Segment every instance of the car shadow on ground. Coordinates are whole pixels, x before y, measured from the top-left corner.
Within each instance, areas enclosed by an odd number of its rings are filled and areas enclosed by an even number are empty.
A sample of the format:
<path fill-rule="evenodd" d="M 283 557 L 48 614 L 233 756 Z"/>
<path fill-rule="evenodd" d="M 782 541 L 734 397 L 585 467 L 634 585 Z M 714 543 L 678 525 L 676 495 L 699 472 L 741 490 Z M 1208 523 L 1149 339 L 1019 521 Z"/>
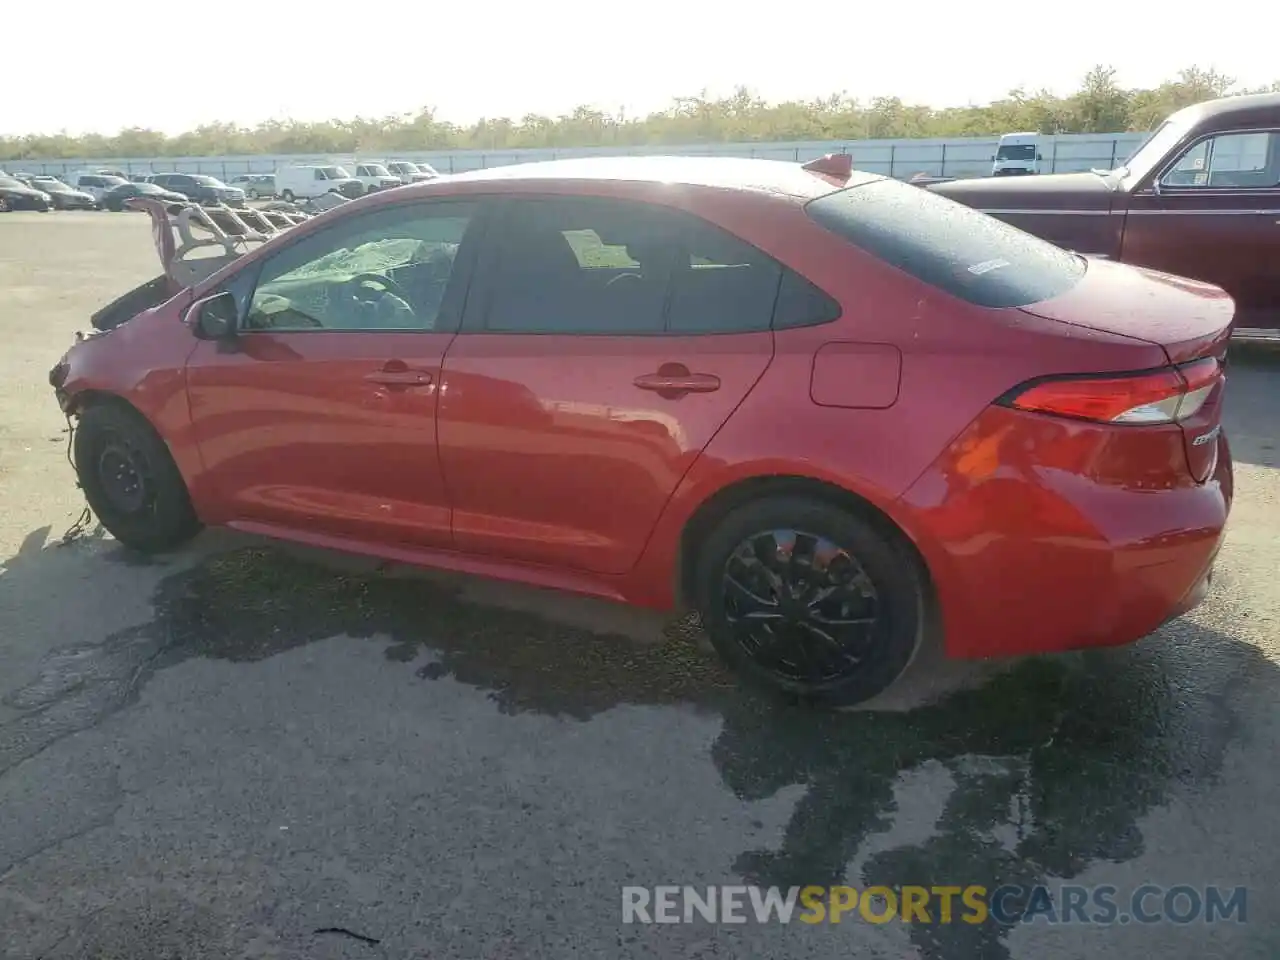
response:
<path fill-rule="evenodd" d="M 875 884 L 1032 883 L 1074 878 L 1093 863 L 1129 861 L 1145 851 L 1139 820 L 1181 786 L 1213 783 L 1242 723 L 1235 711 L 1244 685 L 1271 698 L 1280 692 L 1280 670 L 1252 644 L 1183 620 L 1129 648 L 1023 661 L 974 689 L 964 689 L 912 710 L 820 714 L 747 695 L 704 649 L 695 623 L 681 622 L 653 644 L 609 636 L 533 614 L 469 601 L 455 588 L 385 571 L 317 565 L 277 547 L 213 545 L 172 561 L 156 572 L 152 619 L 92 642 L 47 653 L 32 678 L 3 697 L 14 717 L 0 727 L 0 774 L 59 740 L 129 705 L 157 672 L 199 656 L 249 665 L 320 640 L 343 636 L 411 670 L 423 684 L 457 682 L 483 692 L 504 714 L 534 712 L 581 723 L 622 704 L 692 709 L 723 720 L 709 756 L 726 787 L 744 801 L 760 800 L 797 785 L 805 790 L 776 849 L 744 849 L 732 866 L 745 881 L 762 884 Z M 904 777 L 923 768 L 944 771 L 954 784 L 931 836 L 920 843 L 866 854 L 865 841 L 891 826 Z M 5 566 L 0 583 L 0 610 L 33 581 L 85 554 L 93 567 L 109 562 L 151 565 L 108 541 L 91 539 L 65 549 L 44 545 L 48 530 L 39 530 Z M 908 933 L 923 958 L 1008 957 L 1005 939 L 1012 924 L 911 924 Z"/>

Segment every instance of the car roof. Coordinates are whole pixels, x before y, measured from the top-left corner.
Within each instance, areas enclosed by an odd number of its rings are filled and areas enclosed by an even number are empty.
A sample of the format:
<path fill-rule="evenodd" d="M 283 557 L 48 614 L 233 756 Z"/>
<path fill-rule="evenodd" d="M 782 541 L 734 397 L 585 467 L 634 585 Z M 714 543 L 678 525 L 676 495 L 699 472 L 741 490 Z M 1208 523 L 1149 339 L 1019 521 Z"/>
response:
<path fill-rule="evenodd" d="M 1236 121 L 1254 121 L 1263 120 L 1268 125 L 1275 123 L 1280 114 L 1280 93 L 1266 93 L 1262 94 L 1236 95 L 1206 101 L 1181 109 L 1168 118 L 1193 123 L 1199 123 L 1206 120 L 1213 120 L 1218 127 L 1225 127 Z"/>
<path fill-rule="evenodd" d="M 571 181 L 620 181 L 674 184 L 745 191 L 805 199 L 815 198 L 841 188 L 883 179 L 878 176 L 855 171 L 847 182 L 840 183 L 804 169 L 799 163 L 780 161 L 726 157 L 648 156 L 620 156 L 565 159 L 516 164 L 454 174 L 442 179 L 450 183 L 468 182 Z M 420 189 L 431 189 L 431 185 L 424 185 Z"/>

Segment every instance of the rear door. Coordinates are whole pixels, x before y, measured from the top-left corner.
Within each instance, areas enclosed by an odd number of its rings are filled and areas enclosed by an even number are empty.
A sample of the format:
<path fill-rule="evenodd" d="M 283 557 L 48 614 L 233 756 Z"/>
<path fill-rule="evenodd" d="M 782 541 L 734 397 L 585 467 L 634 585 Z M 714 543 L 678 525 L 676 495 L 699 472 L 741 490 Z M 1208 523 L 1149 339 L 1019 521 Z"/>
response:
<path fill-rule="evenodd" d="M 504 204 L 477 274 L 462 330 L 445 357 L 438 424 L 442 469 L 453 507 L 454 544 L 464 551 L 601 573 L 620 573 L 632 568 L 670 495 L 699 454 L 761 376 L 773 356 L 771 316 L 781 274 L 780 265 L 725 232 L 668 208 L 599 197 L 514 198 Z"/>
<path fill-rule="evenodd" d="M 1280 131 L 1255 130 L 1213 134 L 1191 144 L 1172 165 L 1158 174 L 1158 183 L 1141 188 L 1132 195 L 1123 239 L 1122 260 L 1212 283 L 1225 289 L 1236 301 L 1236 327 L 1280 327 L 1280 208 Z"/>

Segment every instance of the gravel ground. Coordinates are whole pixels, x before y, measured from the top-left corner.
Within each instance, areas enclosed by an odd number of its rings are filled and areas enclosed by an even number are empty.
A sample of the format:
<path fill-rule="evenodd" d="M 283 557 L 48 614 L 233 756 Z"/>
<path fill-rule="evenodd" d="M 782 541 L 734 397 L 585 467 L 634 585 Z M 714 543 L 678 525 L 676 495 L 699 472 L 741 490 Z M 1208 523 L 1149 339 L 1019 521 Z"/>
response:
<path fill-rule="evenodd" d="M 1273 958 L 1280 954 L 1278 795 L 1280 551 L 1280 363 L 1244 355 L 1233 374 L 1227 424 L 1236 450 L 1238 502 L 1210 601 L 1131 648 L 998 665 L 949 664 L 929 655 L 903 690 L 868 710 L 833 716 L 776 708 L 741 694 L 690 632 L 596 604 L 369 565 L 224 534 L 206 534 L 178 557 L 144 562 L 96 531 L 66 547 L 57 543 L 82 506 L 65 459 L 66 433 L 44 377 L 92 309 L 157 271 L 145 217 L 103 214 L 0 215 L 0 749 L 0 956 L 7 958 L 552 958 L 727 957 L 796 958 Z M 871 924 L 850 916 L 842 924 L 623 925 L 622 884 L 1110 884 L 1126 895 L 1143 884 L 1248 887 L 1245 922 L 1173 924 Z"/>

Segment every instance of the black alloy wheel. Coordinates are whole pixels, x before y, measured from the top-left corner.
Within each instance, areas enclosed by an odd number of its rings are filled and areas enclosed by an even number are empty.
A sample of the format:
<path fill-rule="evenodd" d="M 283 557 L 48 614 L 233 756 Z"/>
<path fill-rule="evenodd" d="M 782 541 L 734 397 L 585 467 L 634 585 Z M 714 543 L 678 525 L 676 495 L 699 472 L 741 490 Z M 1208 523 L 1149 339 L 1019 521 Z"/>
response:
<path fill-rule="evenodd" d="M 785 684 L 824 685 L 840 679 L 859 668 L 875 638 L 874 628 L 879 615 L 878 594 L 872 581 L 849 551 L 818 534 L 791 529 L 776 529 L 757 533 L 743 540 L 725 562 L 723 575 L 724 615 L 744 653 Z"/>
<path fill-rule="evenodd" d="M 919 558 L 889 522 L 821 500 L 786 494 L 764 497 L 734 509 L 709 532 L 697 553 L 690 584 L 695 605 L 714 648 L 746 681 L 788 699 L 828 707 L 848 707 L 871 698 L 891 685 L 909 666 L 924 637 L 928 577 Z"/>

